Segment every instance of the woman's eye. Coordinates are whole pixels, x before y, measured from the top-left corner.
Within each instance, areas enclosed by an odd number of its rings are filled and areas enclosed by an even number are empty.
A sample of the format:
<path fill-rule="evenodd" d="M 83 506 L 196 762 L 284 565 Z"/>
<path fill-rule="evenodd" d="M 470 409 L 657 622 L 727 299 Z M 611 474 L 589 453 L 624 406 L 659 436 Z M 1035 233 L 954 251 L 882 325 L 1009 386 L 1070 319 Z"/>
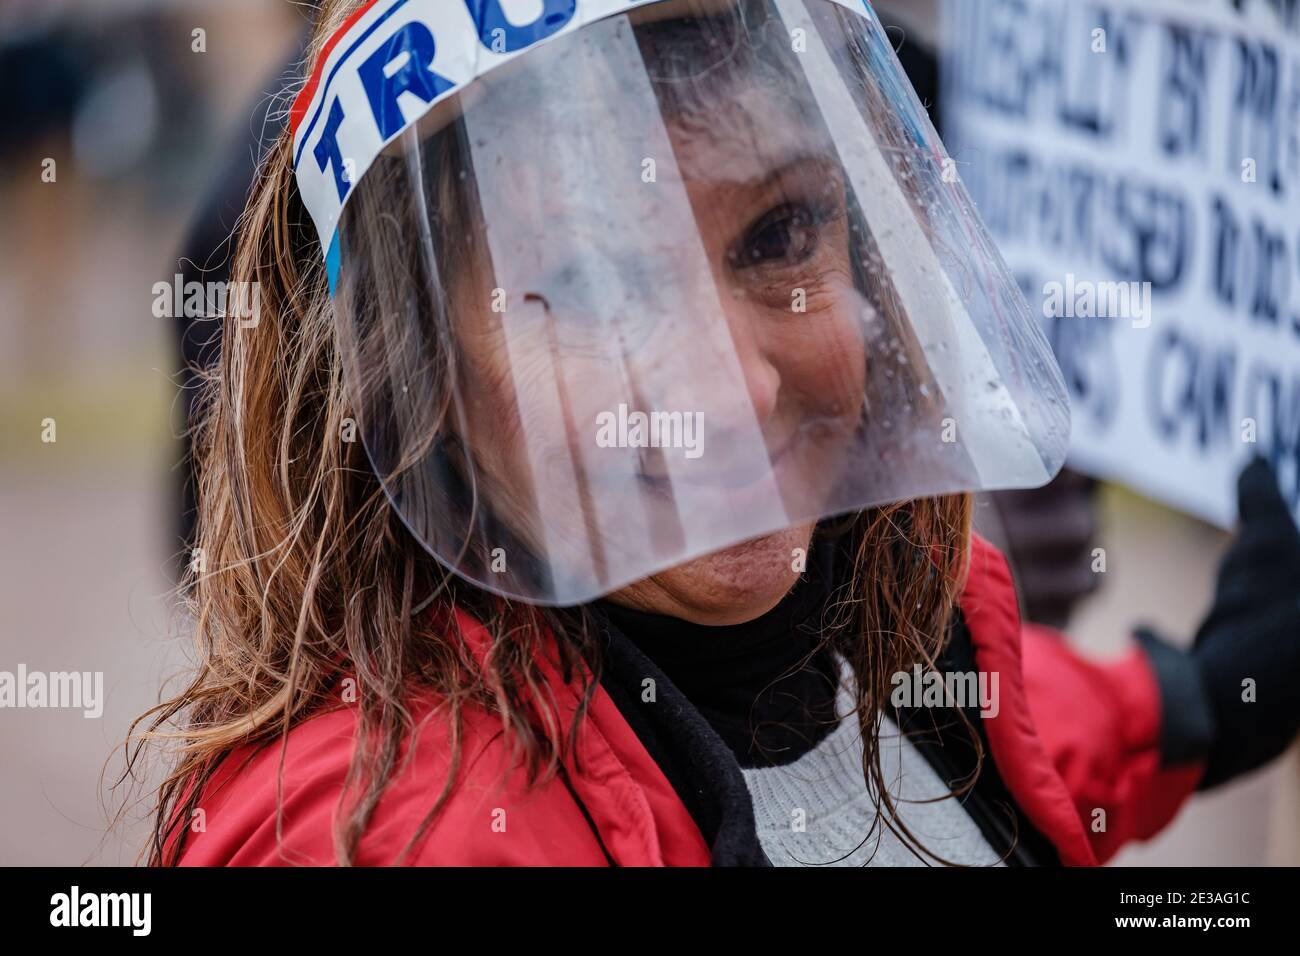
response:
<path fill-rule="evenodd" d="M 788 204 L 773 210 L 761 217 L 747 232 L 740 245 L 729 254 L 732 265 L 740 269 L 767 264 L 793 265 L 808 258 L 817 247 L 819 218 L 811 208 L 803 205 Z"/>

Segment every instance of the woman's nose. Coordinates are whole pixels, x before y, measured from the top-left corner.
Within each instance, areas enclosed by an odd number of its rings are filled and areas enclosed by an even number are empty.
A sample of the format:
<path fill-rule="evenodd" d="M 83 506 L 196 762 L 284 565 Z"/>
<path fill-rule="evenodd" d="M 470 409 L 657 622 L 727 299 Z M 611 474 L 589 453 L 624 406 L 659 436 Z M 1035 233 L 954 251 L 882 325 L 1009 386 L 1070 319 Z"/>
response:
<path fill-rule="evenodd" d="M 763 320 L 753 305 L 742 297 L 724 292 L 723 312 L 750 406 L 759 426 L 763 427 L 776 411 L 782 376 L 775 356 L 769 347 Z"/>

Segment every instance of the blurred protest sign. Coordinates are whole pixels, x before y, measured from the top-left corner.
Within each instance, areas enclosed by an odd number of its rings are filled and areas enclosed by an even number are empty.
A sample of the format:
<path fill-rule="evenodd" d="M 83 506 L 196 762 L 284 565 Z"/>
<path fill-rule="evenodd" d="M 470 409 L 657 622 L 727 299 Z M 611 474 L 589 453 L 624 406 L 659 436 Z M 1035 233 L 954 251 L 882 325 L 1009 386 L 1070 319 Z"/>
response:
<path fill-rule="evenodd" d="M 1242 462 L 1258 453 L 1275 463 L 1284 491 L 1300 513 L 1300 2 L 1281 0 L 945 0 L 944 136 L 958 170 L 1050 336 L 1069 385 L 1074 409 L 1073 466 L 1122 483 L 1225 527 L 1235 520 L 1234 480 Z"/>

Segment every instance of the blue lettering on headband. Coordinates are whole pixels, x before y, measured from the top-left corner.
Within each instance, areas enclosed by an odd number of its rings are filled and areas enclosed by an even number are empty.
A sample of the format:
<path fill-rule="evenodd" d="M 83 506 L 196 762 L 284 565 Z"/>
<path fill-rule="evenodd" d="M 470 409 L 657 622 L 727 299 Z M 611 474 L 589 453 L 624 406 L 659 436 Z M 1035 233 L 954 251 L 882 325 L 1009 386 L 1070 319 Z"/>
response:
<path fill-rule="evenodd" d="M 480 41 L 487 49 L 500 53 L 509 53 L 529 46 L 552 35 L 564 27 L 575 16 L 577 0 L 544 0 L 543 12 L 530 23 L 519 26 L 512 24 L 505 16 L 500 0 L 464 0 L 477 28 Z"/>
<path fill-rule="evenodd" d="M 366 93 L 382 138 L 387 140 L 401 130 L 406 122 L 398 104 L 400 93 L 412 93 L 427 104 L 455 84 L 431 70 L 436 50 L 435 39 L 426 24 L 414 21 L 403 26 L 359 66 L 358 74 Z M 386 72 L 388 67 L 405 55 L 405 60 L 390 76 Z"/>
<path fill-rule="evenodd" d="M 341 101 L 336 97 L 333 103 L 320 139 L 314 150 L 314 156 L 322 173 L 331 166 L 341 202 L 346 197 L 351 187 L 343 158 L 337 142 L 337 132 L 345 117 Z"/>
<path fill-rule="evenodd" d="M 357 74 L 367 95 L 372 114 L 382 139 L 388 141 L 408 123 L 397 102 L 402 93 L 411 93 L 427 104 L 454 87 L 453 82 L 431 70 L 436 51 L 436 41 L 430 28 L 422 22 L 412 21 L 401 27 L 357 68 Z M 571 21 L 576 12 L 577 0 L 544 0 L 542 12 L 528 24 L 518 25 L 507 20 L 500 0 L 464 0 L 484 47 L 498 53 L 514 52 L 554 35 Z M 345 115 L 340 99 L 336 95 L 313 153 L 321 171 L 332 168 L 340 202 L 346 198 L 352 186 L 337 140 Z M 401 63 L 390 75 L 387 69 L 400 59 Z"/>

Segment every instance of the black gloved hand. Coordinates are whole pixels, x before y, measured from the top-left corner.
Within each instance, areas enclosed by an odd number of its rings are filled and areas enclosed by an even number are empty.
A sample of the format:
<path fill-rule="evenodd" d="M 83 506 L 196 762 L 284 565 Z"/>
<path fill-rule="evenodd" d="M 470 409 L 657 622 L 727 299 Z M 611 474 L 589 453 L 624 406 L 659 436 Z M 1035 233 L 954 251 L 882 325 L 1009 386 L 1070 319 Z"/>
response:
<path fill-rule="evenodd" d="M 1137 634 L 1152 660 L 1161 683 L 1166 721 L 1164 756 L 1167 764 L 1189 759 L 1198 748 L 1208 763 L 1199 787 L 1208 789 L 1267 763 L 1285 751 L 1300 729 L 1300 536 L 1268 463 L 1258 458 L 1243 471 L 1238 481 L 1239 531 L 1220 565 L 1214 604 L 1199 629 L 1189 655 L 1175 650 L 1145 629 Z"/>

